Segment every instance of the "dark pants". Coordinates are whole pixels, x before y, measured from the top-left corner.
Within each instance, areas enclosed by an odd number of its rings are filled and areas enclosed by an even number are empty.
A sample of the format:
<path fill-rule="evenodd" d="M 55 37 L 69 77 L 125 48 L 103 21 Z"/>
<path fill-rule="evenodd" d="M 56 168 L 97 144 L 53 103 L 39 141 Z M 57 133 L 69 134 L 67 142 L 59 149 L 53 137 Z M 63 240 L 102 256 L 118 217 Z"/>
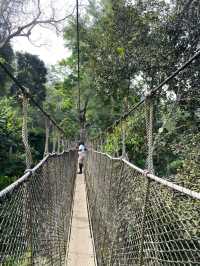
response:
<path fill-rule="evenodd" d="M 83 164 L 81 163 L 79 163 L 79 173 L 82 174 Z"/>

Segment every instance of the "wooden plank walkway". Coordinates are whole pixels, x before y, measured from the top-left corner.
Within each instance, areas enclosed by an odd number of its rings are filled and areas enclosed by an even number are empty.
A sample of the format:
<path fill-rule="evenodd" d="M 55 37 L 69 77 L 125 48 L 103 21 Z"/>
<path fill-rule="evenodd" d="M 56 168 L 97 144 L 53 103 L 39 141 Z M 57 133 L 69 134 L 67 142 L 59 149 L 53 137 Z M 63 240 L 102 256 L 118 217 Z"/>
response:
<path fill-rule="evenodd" d="M 86 197 L 86 189 L 84 175 L 77 175 L 76 182 L 75 193 L 73 213 L 72 223 L 71 234 L 69 245 L 68 256 L 66 266 L 95 266 L 95 259 L 93 247 L 93 243 L 90 232 L 88 215 Z"/>

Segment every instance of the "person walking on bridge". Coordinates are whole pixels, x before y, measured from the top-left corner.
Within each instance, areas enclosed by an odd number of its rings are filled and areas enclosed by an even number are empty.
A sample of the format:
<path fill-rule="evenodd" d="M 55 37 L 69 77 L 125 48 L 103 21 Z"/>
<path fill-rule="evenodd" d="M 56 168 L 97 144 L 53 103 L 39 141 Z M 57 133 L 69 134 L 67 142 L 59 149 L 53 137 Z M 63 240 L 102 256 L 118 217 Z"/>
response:
<path fill-rule="evenodd" d="M 87 150 L 85 146 L 84 142 L 80 142 L 79 144 L 78 153 L 78 158 L 79 170 L 78 174 L 82 174 L 84 163 L 86 155 L 86 150 Z"/>

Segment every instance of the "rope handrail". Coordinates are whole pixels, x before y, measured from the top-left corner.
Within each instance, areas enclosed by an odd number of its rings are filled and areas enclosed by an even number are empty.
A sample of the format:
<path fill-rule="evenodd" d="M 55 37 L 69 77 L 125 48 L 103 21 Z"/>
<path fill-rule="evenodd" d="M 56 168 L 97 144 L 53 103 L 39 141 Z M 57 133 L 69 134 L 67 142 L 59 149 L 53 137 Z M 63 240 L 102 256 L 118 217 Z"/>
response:
<path fill-rule="evenodd" d="M 157 176 L 153 174 L 151 174 L 142 169 L 138 167 L 132 163 L 121 157 L 113 157 L 106 153 L 101 152 L 94 150 L 92 151 L 95 153 L 97 153 L 105 156 L 112 160 L 117 160 L 122 161 L 130 167 L 148 178 L 165 186 L 172 189 L 194 198 L 200 200 L 200 193 L 194 191 L 181 186 L 173 183 L 173 182 L 168 181 L 163 178 Z"/>
<path fill-rule="evenodd" d="M 36 166 L 31 169 L 27 169 L 25 172 L 25 174 L 14 182 L 7 187 L 1 191 L 0 192 L 0 199 L 6 195 L 6 194 L 11 192 L 20 185 L 26 181 L 29 176 L 31 176 L 31 173 L 33 173 L 40 167 L 41 167 L 42 163 L 43 165 L 45 161 L 51 156 L 53 156 L 53 155 L 49 154 L 43 158 Z"/>
<path fill-rule="evenodd" d="M 25 172 L 25 174 L 8 186 L 4 189 L 0 191 L 0 199 L 4 197 L 8 194 L 10 193 L 16 188 L 27 180 L 31 175 L 33 173 L 39 169 L 47 160 L 49 157 L 60 156 L 61 156 L 66 153 L 70 151 L 74 151 L 76 149 L 71 149 L 67 151 L 64 151 L 58 154 L 59 153 L 50 153 L 43 158 L 38 164 L 31 169 L 27 169 Z"/>
<path fill-rule="evenodd" d="M 0 192 L 0 200 L 10 193 L 19 186 L 27 180 L 27 179 L 31 174 L 32 173 L 28 172 L 23 175 L 23 176 L 1 191 Z"/>

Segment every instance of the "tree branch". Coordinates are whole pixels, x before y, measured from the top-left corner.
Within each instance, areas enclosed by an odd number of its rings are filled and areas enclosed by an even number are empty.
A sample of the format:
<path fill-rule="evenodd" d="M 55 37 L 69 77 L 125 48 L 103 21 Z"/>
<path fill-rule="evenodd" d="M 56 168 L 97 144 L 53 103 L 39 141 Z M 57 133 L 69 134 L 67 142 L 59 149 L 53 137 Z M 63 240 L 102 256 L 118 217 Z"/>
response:
<path fill-rule="evenodd" d="M 16 28 L 16 25 L 12 25 L 8 13 L 8 18 L 3 17 L 2 15 L 5 24 L 7 24 L 7 26 L 5 32 L 7 33 L 3 34 L 6 36 L 0 38 L 0 48 L 1 48 L 7 45 L 10 41 L 12 39 L 15 37 L 25 37 L 29 38 L 34 28 L 38 25 L 49 25 L 55 27 L 56 31 L 59 32 L 58 24 L 64 21 L 71 16 L 72 16 L 75 10 L 75 6 L 73 9 L 71 13 L 67 15 L 60 19 L 56 19 L 55 10 L 52 6 L 51 8 L 52 12 L 51 17 L 46 19 L 42 19 L 41 0 L 37 0 L 37 13 L 35 17 L 29 22 L 23 25 Z"/>

